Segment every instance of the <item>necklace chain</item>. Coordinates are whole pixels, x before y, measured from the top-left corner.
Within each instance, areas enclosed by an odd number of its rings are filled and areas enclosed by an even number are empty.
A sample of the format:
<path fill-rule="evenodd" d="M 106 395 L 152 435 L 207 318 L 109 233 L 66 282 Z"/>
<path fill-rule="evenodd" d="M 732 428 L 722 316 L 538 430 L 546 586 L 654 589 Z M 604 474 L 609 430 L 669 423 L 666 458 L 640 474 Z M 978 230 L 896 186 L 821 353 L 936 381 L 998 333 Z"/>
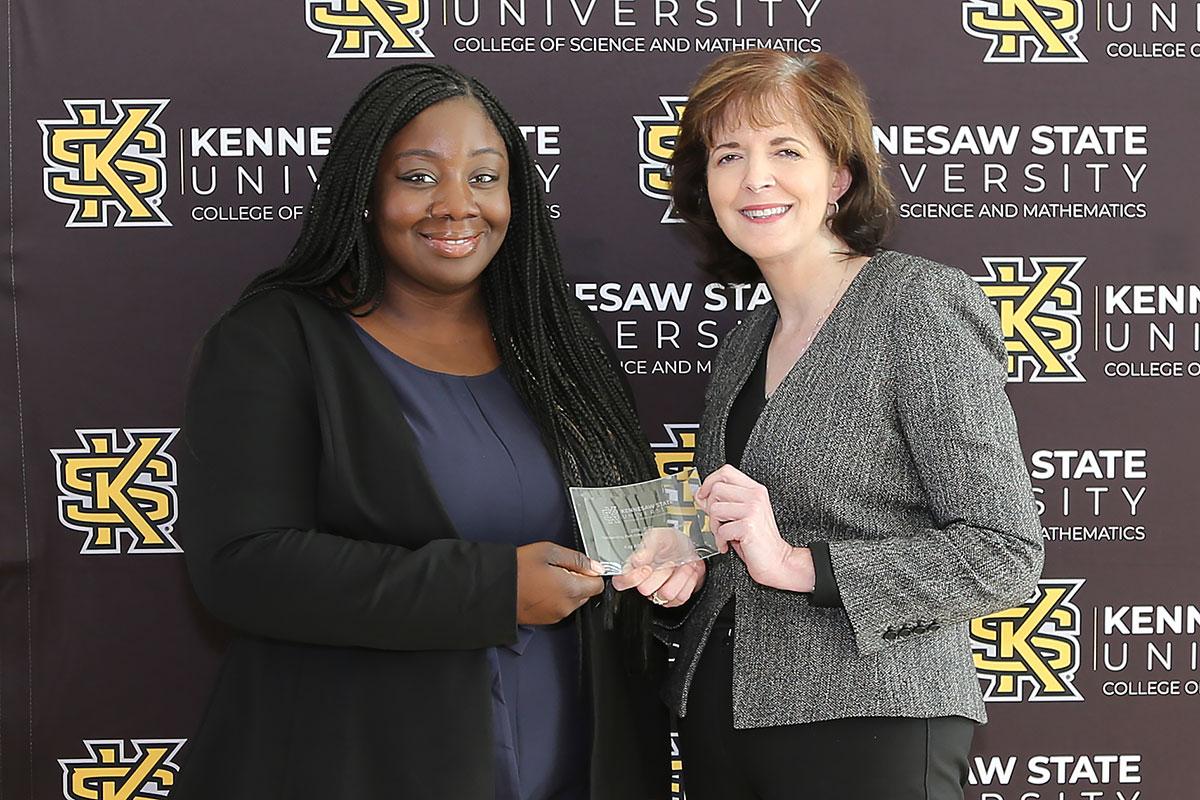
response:
<path fill-rule="evenodd" d="M 810 332 L 797 356 L 793 365 L 803 357 L 816 335 L 823 327 L 848 280 L 851 270 L 845 270 L 842 279 L 829 300 L 825 308 Z M 765 393 L 765 398 L 769 399 L 774 392 Z M 778 389 L 778 385 L 774 388 Z"/>

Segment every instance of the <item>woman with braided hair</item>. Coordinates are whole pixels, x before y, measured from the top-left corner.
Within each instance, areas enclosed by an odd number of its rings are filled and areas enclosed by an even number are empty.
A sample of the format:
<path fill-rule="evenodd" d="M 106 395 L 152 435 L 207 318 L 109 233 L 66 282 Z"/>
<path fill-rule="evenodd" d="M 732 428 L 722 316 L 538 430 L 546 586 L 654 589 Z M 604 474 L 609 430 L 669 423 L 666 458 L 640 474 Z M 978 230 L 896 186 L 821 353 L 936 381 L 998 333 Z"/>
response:
<path fill-rule="evenodd" d="M 662 798 L 668 787 L 667 725 L 652 673 L 645 599 L 608 590 L 593 563 L 578 550 L 563 485 L 605 485 L 646 480 L 656 473 L 630 398 L 597 329 L 570 298 L 531 158 L 512 119 L 480 83 L 446 66 L 423 64 L 392 68 L 366 86 L 337 131 L 297 241 L 283 265 L 258 276 L 201 342 L 188 394 L 185 546 L 192 583 L 205 606 L 236 631 L 173 799 L 398 798 L 553 800 Z"/>

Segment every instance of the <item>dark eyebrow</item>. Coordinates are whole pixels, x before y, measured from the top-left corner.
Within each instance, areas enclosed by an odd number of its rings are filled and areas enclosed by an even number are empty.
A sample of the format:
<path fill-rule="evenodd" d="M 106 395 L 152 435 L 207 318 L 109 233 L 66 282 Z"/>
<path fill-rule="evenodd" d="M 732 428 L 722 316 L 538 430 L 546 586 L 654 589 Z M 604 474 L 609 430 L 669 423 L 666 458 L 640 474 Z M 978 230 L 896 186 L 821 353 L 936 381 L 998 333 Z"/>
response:
<path fill-rule="evenodd" d="M 407 157 L 423 157 L 432 159 L 436 159 L 440 157 L 439 154 L 427 149 L 410 149 L 399 152 L 395 156 L 396 160 Z"/>
<path fill-rule="evenodd" d="M 399 159 L 409 157 L 422 157 L 435 160 L 443 158 L 443 155 L 431 150 L 418 148 L 405 150 L 400 152 L 395 155 L 395 159 Z M 493 154 L 499 156 L 504 156 L 503 152 L 491 147 L 485 147 L 474 150 L 470 153 L 470 157 L 486 154 Z"/>
<path fill-rule="evenodd" d="M 794 137 L 785 136 L 783 137 L 777 137 L 771 140 L 769 144 L 772 146 L 777 146 L 785 143 L 792 142 L 797 144 L 807 149 L 808 145 L 801 140 Z M 721 149 L 730 149 L 740 147 L 739 143 L 735 142 L 727 142 L 714 146 L 712 149 L 714 152 Z"/>

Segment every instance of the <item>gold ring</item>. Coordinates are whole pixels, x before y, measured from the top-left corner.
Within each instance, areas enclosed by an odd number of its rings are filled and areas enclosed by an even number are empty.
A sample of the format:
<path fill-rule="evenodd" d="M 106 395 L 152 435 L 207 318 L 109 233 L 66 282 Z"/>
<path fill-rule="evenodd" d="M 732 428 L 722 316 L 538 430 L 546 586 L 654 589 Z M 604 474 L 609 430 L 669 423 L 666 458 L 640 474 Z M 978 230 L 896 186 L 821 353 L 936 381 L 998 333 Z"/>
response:
<path fill-rule="evenodd" d="M 663 598 L 655 590 L 650 597 L 650 600 L 655 604 L 659 606 L 665 606 L 669 601 Z"/>

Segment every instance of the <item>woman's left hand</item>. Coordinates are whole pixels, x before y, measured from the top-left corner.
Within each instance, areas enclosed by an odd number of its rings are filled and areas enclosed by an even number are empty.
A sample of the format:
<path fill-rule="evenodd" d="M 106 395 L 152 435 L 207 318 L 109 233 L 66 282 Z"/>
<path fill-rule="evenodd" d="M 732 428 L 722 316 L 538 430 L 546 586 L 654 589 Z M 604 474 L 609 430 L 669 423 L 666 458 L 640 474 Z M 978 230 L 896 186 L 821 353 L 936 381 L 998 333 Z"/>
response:
<path fill-rule="evenodd" d="M 682 565 L 661 567 L 657 569 L 647 566 L 634 567 L 629 572 L 612 576 L 612 584 L 617 590 L 622 591 L 633 588 L 659 606 L 667 608 L 676 607 L 685 604 L 703 584 L 706 572 L 703 560 L 698 560 Z"/>
<path fill-rule="evenodd" d="M 810 551 L 806 548 L 790 546 L 780 535 L 767 488 L 727 463 L 706 477 L 695 496 L 697 505 L 710 517 L 710 525 L 722 554 L 732 547 L 745 564 L 752 579 L 761 585 L 798 592 L 808 592 L 814 589 L 815 575 Z"/>

